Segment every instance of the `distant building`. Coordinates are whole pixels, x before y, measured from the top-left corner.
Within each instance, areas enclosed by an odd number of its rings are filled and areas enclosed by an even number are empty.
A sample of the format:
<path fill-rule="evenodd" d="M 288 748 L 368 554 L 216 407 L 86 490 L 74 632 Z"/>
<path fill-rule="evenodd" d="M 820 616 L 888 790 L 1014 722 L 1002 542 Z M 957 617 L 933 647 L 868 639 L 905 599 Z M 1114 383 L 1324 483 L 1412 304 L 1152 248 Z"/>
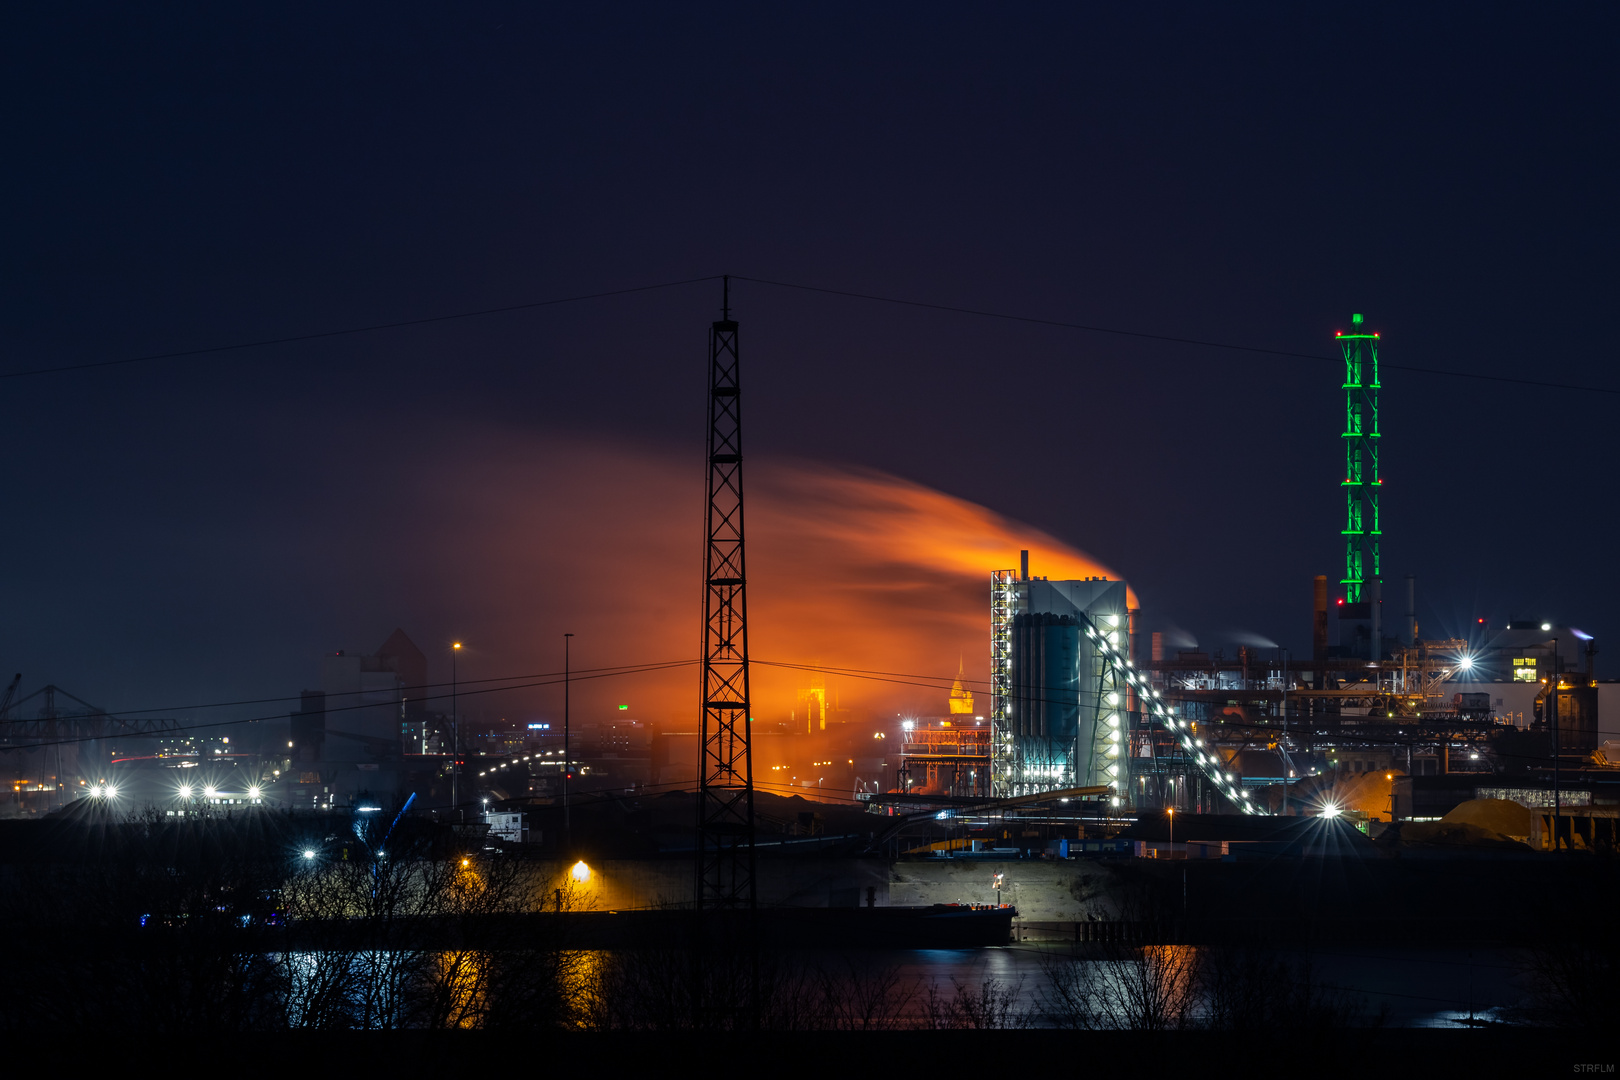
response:
<path fill-rule="evenodd" d="M 959 674 L 948 696 L 948 716 L 914 717 L 903 721 L 900 736 L 900 763 L 897 775 L 897 789 L 907 793 L 959 796 L 989 796 L 991 776 L 991 728 L 985 718 L 973 715 L 973 695 L 963 687 L 963 673 L 959 662 Z"/>
<path fill-rule="evenodd" d="M 302 691 L 298 710 L 290 714 L 285 748 L 266 745 L 266 756 L 281 759 L 281 768 L 275 771 L 278 801 L 297 807 L 327 807 L 344 804 L 361 792 L 384 800 L 402 785 L 404 753 L 420 753 L 430 717 L 426 710 L 427 685 L 426 658 L 402 630 L 396 629 L 375 653 L 367 655 L 340 650 L 320 658 L 320 688 Z"/>
<path fill-rule="evenodd" d="M 950 693 L 949 704 L 949 711 L 952 716 L 974 716 L 974 695 L 965 689 L 963 683 L 965 669 L 963 662 L 959 659 L 959 671 Z"/>
<path fill-rule="evenodd" d="M 522 813 L 512 812 L 489 812 L 484 814 L 485 821 L 489 826 L 488 836 L 512 843 L 523 843 L 528 840 L 529 832 Z"/>

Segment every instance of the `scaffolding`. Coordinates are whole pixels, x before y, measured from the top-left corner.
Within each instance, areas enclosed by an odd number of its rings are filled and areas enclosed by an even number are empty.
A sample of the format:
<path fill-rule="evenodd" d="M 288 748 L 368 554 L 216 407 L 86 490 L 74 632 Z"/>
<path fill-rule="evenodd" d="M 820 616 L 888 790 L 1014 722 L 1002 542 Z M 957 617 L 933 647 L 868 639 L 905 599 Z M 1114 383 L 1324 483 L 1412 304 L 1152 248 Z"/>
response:
<path fill-rule="evenodd" d="M 899 790 L 903 793 L 937 794 L 958 797 L 987 797 L 990 793 L 991 753 L 991 730 L 973 722 L 936 718 L 908 722 L 902 742 Z"/>

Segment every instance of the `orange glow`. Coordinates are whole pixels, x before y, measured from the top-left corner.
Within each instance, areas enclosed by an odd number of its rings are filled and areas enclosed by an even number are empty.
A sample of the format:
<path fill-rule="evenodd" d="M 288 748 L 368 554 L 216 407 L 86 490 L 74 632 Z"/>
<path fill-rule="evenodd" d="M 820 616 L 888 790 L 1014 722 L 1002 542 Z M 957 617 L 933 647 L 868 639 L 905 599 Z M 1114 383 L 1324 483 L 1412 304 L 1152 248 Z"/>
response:
<path fill-rule="evenodd" d="M 380 556 L 396 581 L 411 582 L 429 619 L 451 611 L 480 645 L 478 678 L 562 670 L 561 633 L 571 631 L 573 670 L 692 658 L 698 651 L 704 479 L 702 451 L 644 449 L 486 433 L 463 438 L 457 461 L 430 458 L 411 479 L 412 499 L 437 508 L 431 523 Z M 1122 576 L 1073 547 L 970 502 L 876 471 L 751 459 L 748 470 L 750 652 L 760 662 L 928 675 L 938 689 L 826 673 L 827 722 L 892 723 L 895 713 L 944 714 L 957 660 L 965 660 L 964 686 L 974 694 L 988 690 L 988 575 L 1018 565 L 1020 549 L 1031 550 L 1031 573 L 1056 579 Z M 631 720 L 671 731 L 695 731 L 697 718 L 693 670 L 676 670 L 573 682 L 574 724 Z M 761 725 L 788 724 L 813 672 L 758 663 L 752 673 L 753 715 Z M 561 713 L 561 685 L 490 695 L 485 707 L 507 712 Z M 632 695 L 637 704 L 628 717 L 616 707 Z M 432 676 L 448 682 L 448 662 Z"/>

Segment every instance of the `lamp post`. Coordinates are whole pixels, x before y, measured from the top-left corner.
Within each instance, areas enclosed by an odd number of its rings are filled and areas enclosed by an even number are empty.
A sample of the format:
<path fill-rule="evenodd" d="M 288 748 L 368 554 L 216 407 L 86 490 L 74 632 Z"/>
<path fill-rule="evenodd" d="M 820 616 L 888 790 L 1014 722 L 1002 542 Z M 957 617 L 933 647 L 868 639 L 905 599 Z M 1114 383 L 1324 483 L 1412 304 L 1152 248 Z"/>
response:
<path fill-rule="evenodd" d="M 569 802 L 569 780 L 571 772 L 570 733 L 570 681 L 571 675 L 570 652 L 572 633 L 565 633 L 565 692 L 564 749 L 565 755 L 563 779 L 563 797 L 565 820 L 565 833 L 571 834 L 571 814 Z"/>
<path fill-rule="evenodd" d="M 1286 694 L 1288 677 L 1287 672 L 1287 650 L 1281 650 L 1283 672 L 1282 673 L 1282 688 L 1279 706 L 1282 734 L 1279 744 L 1284 760 L 1284 767 L 1281 816 L 1287 817 L 1288 812 L 1288 775 L 1291 770 L 1291 762 L 1286 751 L 1287 729 L 1287 705 Z M 1321 673 L 1314 673 L 1318 680 L 1322 679 Z"/>
<path fill-rule="evenodd" d="M 1175 811 L 1172 807 L 1167 810 L 1167 814 L 1169 825 L 1169 842 L 1173 850 L 1173 820 Z"/>
<path fill-rule="evenodd" d="M 1560 745 L 1558 707 L 1558 686 L 1560 662 L 1557 636 L 1548 640 L 1552 647 L 1552 661 L 1547 684 L 1547 707 L 1546 712 L 1552 735 L 1554 812 L 1553 831 L 1553 849 L 1555 853 L 1559 850 L 1561 821 L 1560 760 Z M 1543 629 L 1549 629 L 1548 624 L 1543 624 Z"/>
<path fill-rule="evenodd" d="M 451 744 L 452 808 L 459 808 L 459 745 L 458 690 L 458 680 L 457 659 L 463 644 L 458 641 L 452 643 L 452 697 Z"/>

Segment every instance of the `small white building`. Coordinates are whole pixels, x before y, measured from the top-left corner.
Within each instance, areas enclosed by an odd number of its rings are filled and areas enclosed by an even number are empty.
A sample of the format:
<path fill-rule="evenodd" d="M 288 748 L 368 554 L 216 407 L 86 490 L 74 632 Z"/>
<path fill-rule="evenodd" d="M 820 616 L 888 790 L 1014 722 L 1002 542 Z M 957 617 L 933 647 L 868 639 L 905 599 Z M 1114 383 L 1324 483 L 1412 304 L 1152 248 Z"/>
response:
<path fill-rule="evenodd" d="M 528 841 L 528 829 L 525 823 L 523 814 L 519 812 L 488 812 L 483 815 L 489 826 L 488 836 L 512 843 L 523 843 Z"/>

